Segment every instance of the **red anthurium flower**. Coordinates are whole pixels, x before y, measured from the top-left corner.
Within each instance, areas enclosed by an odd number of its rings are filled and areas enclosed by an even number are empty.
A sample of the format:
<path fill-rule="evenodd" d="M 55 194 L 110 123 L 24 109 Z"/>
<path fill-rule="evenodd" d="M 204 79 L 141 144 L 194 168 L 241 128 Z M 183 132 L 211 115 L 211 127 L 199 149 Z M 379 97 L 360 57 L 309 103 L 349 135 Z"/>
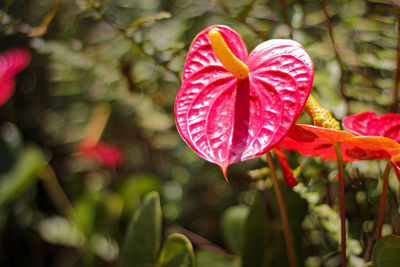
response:
<path fill-rule="evenodd" d="M 400 145 L 396 142 L 388 138 L 383 137 L 371 136 L 365 136 L 363 137 L 354 137 L 347 139 L 341 140 L 340 143 L 344 158 L 344 161 L 348 161 L 369 160 L 379 159 L 390 158 L 400 153 Z M 331 155 L 326 155 L 323 159 L 332 160 L 336 159 Z"/>
<path fill-rule="evenodd" d="M 385 114 L 380 116 L 372 112 L 369 111 L 345 117 L 342 123 L 344 127 L 356 135 L 367 136 L 381 136 L 389 138 L 394 140 L 399 143 L 400 139 L 400 114 L 390 113 Z"/>
<path fill-rule="evenodd" d="M 264 153 L 278 144 L 299 116 L 309 95 L 313 79 L 313 65 L 309 56 L 302 46 L 296 42 L 289 40 L 270 40 L 259 45 L 248 56 L 246 47 L 240 36 L 227 26 L 212 26 L 202 31 L 193 41 L 183 70 L 183 82 L 175 103 L 175 115 L 178 130 L 183 138 L 201 157 L 220 166 L 225 176 L 229 164 L 249 159 Z"/>
<path fill-rule="evenodd" d="M 309 156 L 318 156 L 325 160 L 336 160 L 336 154 L 333 145 L 339 141 L 343 156 L 343 160 L 348 162 L 361 160 L 390 159 L 398 177 L 400 180 L 400 156 L 397 155 L 400 153 L 400 144 L 389 138 L 374 136 L 354 136 L 348 132 L 338 130 L 334 130 L 308 125 L 294 125 L 290 130 L 284 140 L 281 142 L 280 146 L 289 150 L 296 150 L 298 153 Z"/>
<path fill-rule="evenodd" d="M 99 142 L 95 144 L 90 144 L 86 142 L 82 141 L 78 145 L 77 151 L 78 149 L 79 156 L 96 160 L 101 166 L 111 168 L 120 166 L 124 163 L 125 159 L 123 152 L 119 147 L 112 145 L 107 144 L 103 142 Z"/>
<path fill-rule="evenodd" d="M 20 48 L 15 48 L 0 54 L 0 106 L 4 105 L 12 95 L 14 90 L 15 84 L 15 75 L 27 66 L 30 61 L 30 53 L 28 50 Z"/>
<path fill-rule="evenodd" d="M 400 181 L 400 154 L 400 145 L 397 143 L 400 142 L 400 114 L 388 113 L 380 116 L 372 112 L 369 111 L 345 117 L 342 122 L 343 126 L 356 135 L 367 136 L 379 136 L 383 138 L 376 138 L 372 137 L 367 140 L 365 145 L 369 152 L 372 150 L 367 146 L 371 146 L 385 150 L 380 152 L 380 153 L 388 155 L 390 159 L 397 176 Z M 397 142 L 388 142 L 387 137 Z M 350 152 L 353 153 L 354 149 Z"/>
<path fill-rule="evenodd" d="M 339 130 L 335 130 L 324 128 L 317 126 L 307 125 L 303 125 L 293 125 L 284 139 L 280 144 L 280 146 L 286 149 L 291 150 L 295 150 L 299 153 L 308 156 L 315 156 L 320 157 L 323 159 L 336 160 L 336 154 L 333 145 L 334 144 L 345 139 L 352 138 L 353 136 L 351 133 Z"/>

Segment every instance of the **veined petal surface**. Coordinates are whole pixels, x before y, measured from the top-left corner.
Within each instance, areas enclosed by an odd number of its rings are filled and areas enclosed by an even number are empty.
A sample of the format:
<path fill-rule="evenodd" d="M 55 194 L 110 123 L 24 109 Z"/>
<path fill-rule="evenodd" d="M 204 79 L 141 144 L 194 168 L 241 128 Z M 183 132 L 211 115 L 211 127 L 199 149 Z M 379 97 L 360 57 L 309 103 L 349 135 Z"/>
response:
<path fill-rule="evenodd" d="M 262 43 L 248 56 L 246 47 L 238 34 L 226 26 L 212 26 L 201 32 L 195 39 L 192 44 L 184 67 L 182 87 L 178 93 L 175 104 L 175 114 L 177 127 L 181 135 L 194 151 L 207 160 L 219 165 L 225 173 L 229 164 L 249 159 L 264 153 L 278 144 L 301 113 L 310 92 L 313 78 L 313 65 L 309 56 L 298 43 L 288 40 L 273 40 Z M 250 71 L 247 78 L 239 79 L 229 72 L 217 58 L 212 48 L 208 34 L 211 29 L 217 29 L 233 54 L 248 66 Z"/>
<path fill-rule="evenodd" d="M 370 136 L 381 136 L 389 138 L 395 140 L 396 142 L 400 142 L 400 114 L 390 113 L 385 114 L 380 116 L 372 112 L 369 111 L 345 117 L 342 123 L 345 128 L 357 135 Z"/>
<path fill-rule="evenodd" d="M 324 160 L 336 160 L 336 153 L 333 146 L 335 143 L 339 143 L 341 148 L 344 161 L 349 162 L 361 160 L 391 159 L 393 166 L 397 165 L 400 166 L 400 144 L 389 138 L 377 136 L 354 136 L 349 132 L 334 130 L 308 125 L 294 125 L 280 144 L 281 147 L 290 150 L 294 150 L 303 155 L 310 156 L 317 156 Z M 400 174 L 400 167 L 398 167 L 398 177 Z"/>
<path fill-rule="evenodd" d="M 286 149 L 290 150 L 294 150 L 303 155 L 310 156 L 315 157 L 313 156 L 321 157 L 324 159 L 336 160 L 336 153 L 333 144 L 340 141 L 354 137 L 351 133 L 343 131 L 324 128 L 318 126 L 306 125 L 300 125 L 293 125 L 286 136 L 280 144 L 280 146 Z"/>

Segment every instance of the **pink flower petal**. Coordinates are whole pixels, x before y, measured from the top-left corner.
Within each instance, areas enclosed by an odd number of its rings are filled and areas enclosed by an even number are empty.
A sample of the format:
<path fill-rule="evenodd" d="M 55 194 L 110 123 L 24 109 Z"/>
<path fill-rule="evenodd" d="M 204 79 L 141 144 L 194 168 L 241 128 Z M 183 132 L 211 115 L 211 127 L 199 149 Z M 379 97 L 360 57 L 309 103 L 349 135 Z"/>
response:
<path fill-rule="evenodd" d="M 301 113 L 310 92 L 313 78 L 313 66 L 310 58 L 303 48 L 294 41 L 286 40 L 274 40 L 268 41 L 256 47 L 247 60 L 247 50 L 243 42 L 238 34 L 226 26 L 212 26 L 201 32 L 195 39 L 190 48 L 183 72 L 183 82 L 175 103 L 175 114 L 177 127 L 182 137 L 201 157 L 220 166 L 225 175 L 229 164 L 249 159 L 264 153 L 278 144 Z M 243 62 L 247 63 L 250 71 L 247 78 L 240 80 L 228 72 L 216 56 L 213 50 L 207 34 L 210 30 L 217 28 L 233 54 Z"/>
<path fill-rule="evenodd" d="M 15 75 L 23 69 L 30 61 L 30 53 L 28 50 L 20 48 L 15 48 L 0 54 L 0 106 L 4 105 L 9 99 L 12 95 L 14 91 L 15 83 Z"/>
<path fill-rule="evenodd" d="M 13 48 L 1 54 L 0 55 L 0 77 L 7 76 L 13 76 L 15 75 L 24 69 L 29 63 L 31 58 L 30 53 L 27 49 L 21 48 Z"/>
<path fill-rule="evenodd" d="M 3 76 L 5 77 L 0 77 L 0 106 L 4 105 L 11 97 L 14 91 L 15 83 L 14 77 Z"/>

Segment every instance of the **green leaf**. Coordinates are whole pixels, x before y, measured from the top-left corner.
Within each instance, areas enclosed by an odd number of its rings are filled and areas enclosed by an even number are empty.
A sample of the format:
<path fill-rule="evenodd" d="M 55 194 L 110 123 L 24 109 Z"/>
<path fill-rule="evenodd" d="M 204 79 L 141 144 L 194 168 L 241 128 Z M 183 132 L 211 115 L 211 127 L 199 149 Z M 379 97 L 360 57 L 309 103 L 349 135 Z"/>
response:
<path fill-rule="evenodd" d="M 140 203 L 140 199 L 149 193 L 153 191 L 160 191 L 161 189 L 160 180 L 155 176 L 151 174 L 147 173 L 139 173 L 129 177 L 129 179 L 121 185 L 119 192 L 123 199 L 124 205 L 123 209 L 125 214 L 129 214 L 138 207 Z"/>
<path fill-rule="evenodd" d="M 245 232 L 243 248 L 242 253 L 242 267 L 246 267 L 263 266 L 264 256 L 264 225 L 265 211 L 263 201 L 263 197 L 258 191 L 253 204 L 252 205 L 249 214 L 245 223 Z"/>
<path fill-rule="evenodd" d="M 162 249 L 158 264 L 158 266 L 163 267 L 195 267 L 194 261 L 194 257 L 193 250 L 192 246 L 190 242 L 184 235 L 175 233 L 170 235 L 169 235 L 167 240 Z"/>
<path fill-rule="evenodd" d="M 159 196 L 155 191 L 147 195 L 141 207 L 134 215 L 128 229 L 125 242 L 122 249 L 119 267 L 138 267 L 153 266 L 156 264 L 158 251 L 160 246 L 161 222 L 162 217 Z"/>
<path fill-rule="evenodd" d="M 34 147 L 28 147 L 22 152 L 16 162 L 11 171 L 3 176 L 0 180 L 0 207 L 17 196 L 36 181 L 38 177 L 37 173 L 47 164 L 42 153 L 38 148 Z"/>
<path fill-rule="evenodd" d="M 196 261 L 197 267 L 239 267 L 240 265 L 239 257 L 236 257 L 228 255 L 218 254 L 214 252 L 206 250 L 199 249 L 196 253 Z"/>
<path fill-rule="evenodd" d="M 249 213 L 249 208 L 243 205 L 234 206 L 229 208 L 223 213 L 221 221 L 221 229 L 223 233 L 223 236 L 230 250 L 236 254 L 238 254 L 242 251 L 244 235 L 244 225 L 247 217 Z"/>
<path fill-rule="evenodd" d="M 387 235 L 380 239 L 375 245 L 372 254 L 372 261 L 374 267 L 395 267 L 400 266 L 400 236 L 394 235 Z"/>
<path fill-rule="evenodd" d="M 73 218 L 75 223 L 79 230 L 83 232 L 88 239 L 94 232 L 95 228 L 96 216 L 96 212 L 99 201 L 100 196 L 86 193 L 85 196 L 80 199 L 73 204 Z"/>

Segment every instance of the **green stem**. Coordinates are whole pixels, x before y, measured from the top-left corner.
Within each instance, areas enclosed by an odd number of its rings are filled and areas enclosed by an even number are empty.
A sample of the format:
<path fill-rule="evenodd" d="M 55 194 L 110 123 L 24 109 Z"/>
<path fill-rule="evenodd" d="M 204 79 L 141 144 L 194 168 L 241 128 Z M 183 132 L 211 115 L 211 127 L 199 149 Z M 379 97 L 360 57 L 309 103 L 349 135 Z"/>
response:
<path fill-rule="evenodd" d="M 341 95 L 345 102 L 347 106 L 347 112 L 350 113 L 350 107 L 349 100 L 345 93 L 344 84 L 345 84 L 344 77 L 344 63 L 339 53 L 334 36 L 332 24 L 328 13 L 326 5 L 325 0 L 321 0 L 321 2 L 323 9 L 324 15 L 325 15 L 328 28 L 329 35 L 333 48 L 334 48 L 335 58 L 340 67 L 340 69 L 339 86 Z"/>
<path fill-rule="evenodd" d="M 282 222 L 284 233 L 289 261 L 290 266 L 292 267 L 296 267 L 297 265 L 295 258 L 295 253 L 292 239 L 291 235 L 285 206 L 281 192 L 276 172 L 274 166 L 272 157 L 271 152 L 268 151 L 266 154 L 269 167 L 274 185 L 274 187 L 276 194 L 280 211 Z"/>
<path fill-rule="evenodd" d="M 40 177 L 44 184 L 46 190 L 55 207 L 59 213 L 63 215 L 67 218 L 71 217 L 73 211 L 72 206 L 62 188 L 58 181 L 53 169 L 50 165 L 47 165 L 41 173 L 40 172 Z"/>
<path fill-rule="evenodd" d="M 377 240 L 379 240 L 382 236 L 382 229 L 384 217 L 385 206 L 387 195 L 388 187 L 389 173 L 390 175 L 391 165 L 390 160 L 388 160 L 384 173 L 383 178 L 383 184 L 382 193 L 380 198 L 378 214 L 378 221 L 377 226 L 378 224 L 377 233 Z"/>
<path fill-rule="evenodd" d="M 287 11 L 286 6 L 285 0 L 279 0 L 282 12 L 284 19 L 285 24 L 289 27 L 289 35 L 292 40 L 293 38 L 293 29 L 290 22 L 289 16 Z"/>
<path fill-rule="evenodd" d="M 345 207 L 345 187 L 344 170 L 344 166 L 341 148 L 340 147 L 340 143 L 336 142 L 334 145 L 335 150 L 337 158 L 338 169 L 339 175 L 339 190 L 340 198 L 339 196 L 340 208 L 341 230 L 341 251 L 342 267 L 346 267 L 347 262 L 346 253 L 346 228 Z"/>
<path fill-rule="evenodd" d="M 393 106 L 392 108 L 394 113 L 397 113 L 398 109 L 398 90 L 400 75 L 400 31 L 400 17 L 399 15 L 397 26 L 397 32 L 398 30 L 397 37 L 397 49 L 396 66 L 395 79 L 394 90 L 393 94 L 394 100 Z"/>

